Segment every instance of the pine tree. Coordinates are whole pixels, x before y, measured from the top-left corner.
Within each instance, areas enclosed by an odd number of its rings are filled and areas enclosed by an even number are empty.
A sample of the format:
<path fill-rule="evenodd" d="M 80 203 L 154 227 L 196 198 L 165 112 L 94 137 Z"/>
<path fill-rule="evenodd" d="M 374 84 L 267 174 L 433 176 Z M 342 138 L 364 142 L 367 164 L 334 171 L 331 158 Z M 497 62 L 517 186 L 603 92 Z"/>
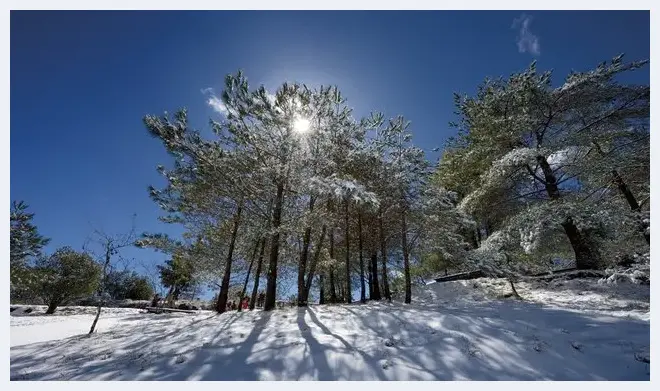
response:
<path fill-rule="evenodd" d="M 573 249 L 578 268 L 602 267 L 602 259 L 597 242 L 599 236 L 597 227 L 603 223 L 602 214 L 592 213 L 593 200 L 585 196 L 588 188 L 584 184 L 589 171 L 593 168 L 586 158 L 594 148 L 592 141 L 599 138 L 604 128 L 640 121 L 648 112 L 648 87 L 617 84 L 614 77 L 618 74 L 642 67 L 646 62 L 623 63 L 620 56 L 588 72 L 571 74 L 560 88 L 552 88 L 550 82 L 551 72 L 537 73 L 535 63 L 522 73 L 514 74 L 507 80 L 486 80 L 475 97 L 456 97 L 460 135 L 449 143 L 449 152 L 443 156 L 439 171 L 447 186 L 454 185 L 466 195 L 461 204 L 466 211 L 479 216 L 483 210 L 492 209 L 502 203 L 514 206 L 510 212 L 519 229 L 529 236 L 541 238 L 541 232 L 560 228 Z M 515 207 L 514 200 L 524 201 Z"/>

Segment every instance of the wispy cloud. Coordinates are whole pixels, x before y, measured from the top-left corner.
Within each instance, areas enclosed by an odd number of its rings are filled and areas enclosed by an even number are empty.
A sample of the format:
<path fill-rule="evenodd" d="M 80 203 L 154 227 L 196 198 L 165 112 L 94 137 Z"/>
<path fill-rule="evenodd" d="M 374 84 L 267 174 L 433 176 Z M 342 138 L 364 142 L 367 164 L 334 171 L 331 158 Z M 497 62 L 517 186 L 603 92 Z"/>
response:
<path fill-rule="evenodd" d="M 202 94 L 207 95 L 207 104 L 215 111 L 224 116 L 225 116 L 229 113 L 227 108 L 221 99 L 217 97 L 213 88 L 205 88 L 201 90 Z"/>
<path fill-rule="evenodd" d="M 206 102 L 213 110 L 225 117 L 229 114 L 229 110 L 222 100 L 222 99 L 217 96 L 214 89 L 209 87 L 201 89 L 201 93 L 207 97 Z M 266 91 L 266 97 L 270 103 L 270 104 L 275 105 L 276 103 L 276 95 Z M 275 110 L 278 111 L 282 110 L 276 107 Z"/>
<path fill-rule="evenodd" d="M 531 31 L 530 26 L 533 19 L 531 16 L 523 13 L 519 18 L 514 19 L 512 27 L 514 29 L 518 29 L 517 43 L 518 49 L 520 53 L 529 53 L 535 56 L 541 55 L 539 38 Z"/>

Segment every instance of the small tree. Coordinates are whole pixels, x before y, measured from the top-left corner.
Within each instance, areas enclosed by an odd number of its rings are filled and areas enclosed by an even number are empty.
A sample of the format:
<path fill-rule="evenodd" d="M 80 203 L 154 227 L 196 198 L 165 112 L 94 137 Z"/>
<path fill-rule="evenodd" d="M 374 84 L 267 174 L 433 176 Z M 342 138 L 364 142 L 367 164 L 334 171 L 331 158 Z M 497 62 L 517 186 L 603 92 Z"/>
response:
<path fill-rule="evenodd" d="M 73 300 L 93 293 L 99 284 L 100 268 L 88 254 L 77 252 L 67 247 L 59 249 L 53 254 L 38 260 L 34 269 L 35 275 L 39 277 L 35 287 L 38 296 L 48 305 L 47 314 L 52 314 L 58 306 L 65 304 Z"/>
<path fill-rule="evenodd" d="M 30 258 L 37 257 L 41 254 L 41 249 L 49 243 L 50 239 L 45 238 L 38 233 L 37 228 L 32 222 L 34 214 L 27 212 L 28 205 L 21 201 L 18 202 L 14 201 L 12 205 L 10 216 L 10 272 L 11 294 L 12 298 L 21 297 L 28 291 L 26 289 L 32 277 L 31 271 L 27 264 Z"/>
<path fill-rule="evenodd" d="M 97 294 L 98 298 L 97 311 L 95 318 L 90 329 L 89 334 L 93 333 L 101 313 L 104 302 L 104 295 L 106 295 L 107 281 L 108 275 L 112 269 L 112 259 L 116 256 L 120 256 L 120 250 L 127 247 L 135 245 L 136 239 L 134 220 L 131 229 L 127 234 L 110 235 L 104 232 L 97 230 L 94 231 L 94 237 L 89 240 L 85 246 L 90 253 L 93 254 L 101 268 L 101 272 L 99 278 Z M 92 244 L 96 244 L 97 252 L 90 248 Z"/>
<path fill-rule="evenodd" d="M 184 290 L 190 287 L 193 282 L 193 269 L 192 264 L 190 261 L 179 254 L 175 254 L 170 260 L 166 261 L 166 265 L 159 265 L 158 267 L 162 284 L 169 289 L 166 300 L 169 304 L 173 304 Z"/>

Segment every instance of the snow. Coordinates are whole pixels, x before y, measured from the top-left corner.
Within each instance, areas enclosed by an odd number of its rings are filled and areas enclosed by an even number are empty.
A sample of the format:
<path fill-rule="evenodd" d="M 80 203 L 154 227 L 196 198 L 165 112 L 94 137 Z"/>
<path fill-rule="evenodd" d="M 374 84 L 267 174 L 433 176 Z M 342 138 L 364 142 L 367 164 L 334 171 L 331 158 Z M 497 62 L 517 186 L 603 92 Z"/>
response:
<path fill-rule="evenodd" d="M 575 312 L 586 315 L 618 317 L 646 321 L 650 321 L 650 285 L 628 283 L 610 284 L 598 279 L 580 279 L 564 280 L 558 279 L 551 282 L 535 281 L 524 281 L 515 283 L 516 289 L 523 298 L 525 302 L 532 303 L 559 310 Z M 463 281 L 455 281 L 439 283 L 431 283 L 422 288 L 414 289 L 414 295 L 424 301 L 447 305 L 461 301 L 466 305 L 473 302 L 496 301 L 511 292 L 510 285 L 505 279 L 485 278 Z"/>
<path fill-rule="evenodd" d="M 88 332 L 95 316 L 96 307 L 66 307 L 58 311 L 53 315 L 44 315 L 46 306 L 21 306 L 11 313 L 10 330 L 10 347 L 25 345 L 40 342 L 44 342 L 62 339 L 86 333 Z M 110 309 L 104 308 L 96 327 L 97 333 L 112 329 L 125 320 L 126 316 L 139 313 L 138 309 Z M 28 308 L 32 308 L 35 312 L 27 313 L 23 312 Z"/>
<path fill-rule="evenodd" d="M 505 287 L 498 279 L 435 283 L 415 290 L 414 304 L 369 302 L 365 304 L 313 306 L 272 311 L 232 312 L 219 315 L 204 310 L 193 314 L 149 314 L 130 309 L 110 310 L 102 317 L 100 330 L 92 335 L 74 335 L 78 323 L 84 333 L 89 326 L 84 310 L 75 310 L 73 315 L 11 316 L 10 373 L 13 380 L 461 380 L 649 380 L 649 322 L 642 308 L 621 308 L 625 301 L 644 303 L 644 294 L 615 301 L 617 286 L 564 281 L 575 285 L 565 289 L 547 284 L 545 288 L 521 282 L 516 287 L 525 300 L 498 299 Z M 583 296 L 578 293 L 585 287 L 593 290 Z M 551 299 L 550 305 L 541 305 L 538 301 Z M 586 311 L 595 301 L 600 307 Z M 32 327 L 36 334 L 22 330 Z"/>

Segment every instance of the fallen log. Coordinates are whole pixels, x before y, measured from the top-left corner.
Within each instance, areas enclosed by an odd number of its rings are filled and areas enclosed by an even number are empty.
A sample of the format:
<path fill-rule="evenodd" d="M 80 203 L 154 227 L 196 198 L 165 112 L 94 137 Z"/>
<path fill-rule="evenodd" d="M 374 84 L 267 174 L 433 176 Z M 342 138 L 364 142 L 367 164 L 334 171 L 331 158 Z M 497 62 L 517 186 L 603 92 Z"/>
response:
<path fill-rule="evenodd" d="M 560 274 L 578 270 L 575 266 L 570 268 L 560 269 L 556 270 L 548 271 L 543 272 L 529 275 L 528 277 L 535 277 L 552 276 L 558 274 Z"/>
<path fill-rule="evenodd" d="M 161 307 L 146 307 L 147 312 L 152 313 L 160 313 L 164 312 L 175 313 L 187 313 L 192 314 L 196 313 L 195 311 L 191 310 L 185 310 L 169 308 Z"/>
<path fill-rule="evenodd" d="M 555 279 L 560 278 L 567 280 L 575 279 L 580 278 L 601 278 L 608 277 L 604 271 L 594 270 L 587 270 L 567 269 L 557 272 L 551 274 L 525 278 L 525 280 L 538 280 L 546 282 L 549 282 Z"/>
<path fill-rule="evenodd" d="M 474 270 L 476 271 L 464 272 L 446 276 L 439 277 L 434 279 L 435 282 L 445 282 L 461 280 L 467 280 L 485 277 L 485 274 L 480 270 Z"/>

